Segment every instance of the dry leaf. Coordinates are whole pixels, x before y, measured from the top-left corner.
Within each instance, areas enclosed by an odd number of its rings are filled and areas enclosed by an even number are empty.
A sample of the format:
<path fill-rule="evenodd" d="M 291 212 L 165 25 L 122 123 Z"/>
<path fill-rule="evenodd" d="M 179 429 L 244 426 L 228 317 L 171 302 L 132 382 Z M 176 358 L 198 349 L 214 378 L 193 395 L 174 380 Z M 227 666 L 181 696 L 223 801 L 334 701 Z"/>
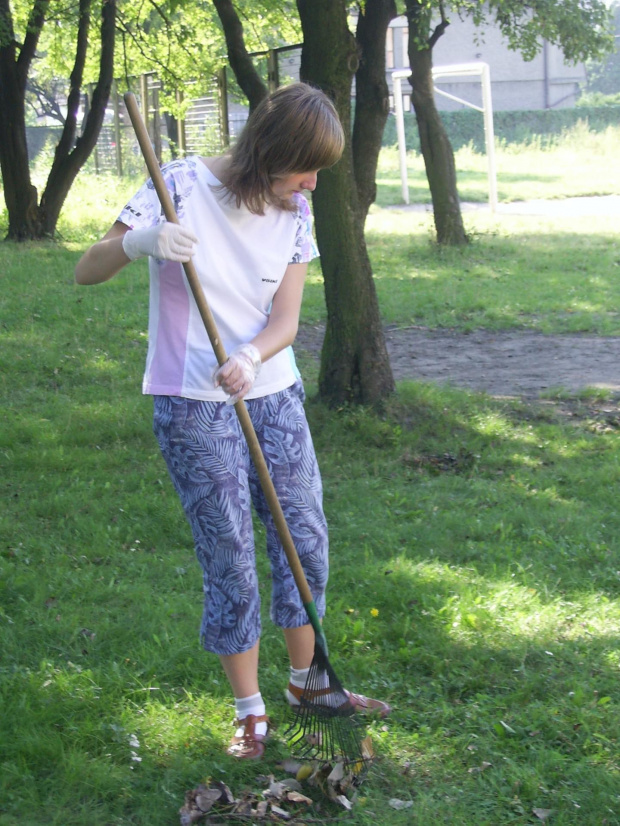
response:
<path fill-rule="evenodd" d="M 372 746 L 372 741 L 370 735 L 369 735 L 363 739 L 361 743 L 361 749 L 362 757 L 366 760 L 372 760 L 374 757 L 374 750 Z"/>
<path fill-rule="evenodd" d="M 291 818 L 291 814 L 277 806 L 272 803 L 271 806 L 271 812 L 277 816 L 285 820 L 289 820 Z"/>
<path fill-rule="evenodd" d="M 204 813 L 208 812 L 211 809 L 215 802 L 219 801 L 222 795 L 220 789 L 212 788 L 204 788 L 198 792 L 195 797 L 195 802 L 198 808 Z"/>
<path fill-rule="evenodd" d="M 292 791 L 301 792 L 302 787 L 296 779 L 291 778 L 280 781 L 275 781 L 271 782 L 269 788 L 265 791 L 265 795 L 276 799 L 281 800 L 285 797 L 287 792 Z"/>
<path fill-rule="evenodd" d="M 209 804 L 209 790 L 205 785 L 200 785 L 195 789 L 186 792 L 184 804 L 179 811 L 181 826 L 190 826 L 203 818 L 205 814 L 212 806 L 212 802 Z M 202 806 L 208 807 L 204 810 Z M 217 794 L 219 799 L 220 793 Z M 197 802 L 200 798 L 200 803 Z"/>
<path fill-rule="evenodd" d="M 220 781 L 215 781 L 215 787 L 220 788 L 221 796 L 221 802 L 230 805 L 234 804 L 236 800 L 228 786 L 224 783 Z"/>
<path fill-rule="evenodd" d="M 402 810 L 407 808 L 411 808 L 413 805 L 413 801 L 405 801 L 393 798 L 388 801 L 388 805 L 393 808 L 397 810 Z"/>
<path fill-rule="evenodd" d="M 344 795 L 337 795 L 335 800 L 347 810 L 351 810 L 353 806 L 352 802 Z"/>
<path fill-rule="evenodd" d="M 314 773 L 315 769 L 312 764 L 307 763 L 300 766 L 296 773 L 296 780 L 301 781 L 308 779 Z"/>
<path fill-rule="evenodd" d="M 249 793 L 238 801 L 236 803 L 233 810 L 235 814 L 243 816 L 251 816 L 253 809 L 253 803 L 255 799 L 255 795 Z"/>
<path fill-rule="evenodd" d="M 288 774 L 297 775 L 305 765 L 299 761 L 295 760 L 291 758 L 287 758 L 281 763 L 279 767 Z"/>
<path fill-rule="evenodd" d="M 343 779 L 345 773 L 344 768 L 344 764 L 341 762 L 336 763 L 336 764 L 327 778 L 328 782 L 334 785 Z"/>
<path fill-rule="evenodd" d="M 286 800 L 293 803 L 304 803 L 310 806 L 314 801 L 300 792 L 295 790 L 291 790 L 286 793 Z"/>
<path fill-rule="evenodd" d="M 468 773 L 472 773 L 473 774 L 482 772 L 491 767 L 492 767 L 492 763 L 484 761 L 479 767 L 472 767 L 468 769 Z"/>

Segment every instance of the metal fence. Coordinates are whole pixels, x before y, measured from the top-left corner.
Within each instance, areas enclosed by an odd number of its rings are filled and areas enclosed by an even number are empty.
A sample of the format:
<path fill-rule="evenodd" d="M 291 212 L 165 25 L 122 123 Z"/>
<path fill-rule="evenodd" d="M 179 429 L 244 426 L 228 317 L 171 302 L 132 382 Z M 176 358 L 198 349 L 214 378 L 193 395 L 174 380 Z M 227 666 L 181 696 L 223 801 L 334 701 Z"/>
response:
<path fill-rule="evenodd" d="M 130 80 L 156 155 L 161 163 L 188 154 L 212 155 L 221 153 L 240 132 L 248 117 L 248 107 L 239 91 L 233 88 L 234 81 L 229 83 L 229 74 L 225 66 L 207 85 L 206 91 L 192 98 L 192 82 L 176 94 L 179 103 L 189 96 L 190 102 L 181 121 L 162 111 L 161 102 L 162 83 L 154 72 Z M 85 167 L 97 173 L 121 175 L 142 174 L 144 166 L 118 84 L 114 83 L 105 119 L 95 149 Z M 301 46 L 288 46 L 252 54 L 256 67 L 270 90 L 299 78 Z M 30 158 L 35 161 L 52 153 L 62 126 L 28 126 L 27 133 Z M 92 93 L 91 88 L 86 91 L 83 102 L 84 116 L 88 110 Z"/>

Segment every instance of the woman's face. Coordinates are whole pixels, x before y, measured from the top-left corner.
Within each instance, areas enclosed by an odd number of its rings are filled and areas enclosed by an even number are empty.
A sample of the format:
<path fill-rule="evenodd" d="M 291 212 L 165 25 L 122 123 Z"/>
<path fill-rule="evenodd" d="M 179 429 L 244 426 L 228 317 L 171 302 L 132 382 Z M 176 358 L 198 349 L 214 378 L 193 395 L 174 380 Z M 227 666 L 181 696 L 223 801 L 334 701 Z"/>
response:
<path fill-rule="evenodd" d="M 316 187 L 318 170 L 317 171 L 296 173 L 283 177 L 275 178 L 272 185 L 272 192 L 278 197 L 284 200 L 288 200 L 292 197 L 294 193 L 299 193 L 305 190 L 313 191 Z"/>

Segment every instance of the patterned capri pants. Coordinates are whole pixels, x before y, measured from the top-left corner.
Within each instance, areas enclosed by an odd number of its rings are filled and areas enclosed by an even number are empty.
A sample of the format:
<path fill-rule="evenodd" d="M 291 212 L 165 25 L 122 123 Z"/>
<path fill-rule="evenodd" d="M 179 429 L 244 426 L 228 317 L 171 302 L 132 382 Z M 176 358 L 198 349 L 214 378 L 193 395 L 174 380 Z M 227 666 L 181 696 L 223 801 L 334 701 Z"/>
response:
<path fill-rule="evenodd" d="M 203 572 L 204 606 L 200 637 L 206 650 L 226 656 L 251 649 L 262 634 L 251 507 L 252 502 L 266 529 L 267 549 L 272 571 L 271 620 L 280 627 L 292 628 L 307 624 L 308 619 L 262 492 L 234 407 L 225 404 L 167 396 L 154 396 L 154 432 L 193 533 L 197 557 Z M 287 389 L 246 403 L 320 617 L 324 614 L 328 564 L 327 528 L 322 506 L 322 484 L 303 405 L 304 393 L 301 381 Z"/>

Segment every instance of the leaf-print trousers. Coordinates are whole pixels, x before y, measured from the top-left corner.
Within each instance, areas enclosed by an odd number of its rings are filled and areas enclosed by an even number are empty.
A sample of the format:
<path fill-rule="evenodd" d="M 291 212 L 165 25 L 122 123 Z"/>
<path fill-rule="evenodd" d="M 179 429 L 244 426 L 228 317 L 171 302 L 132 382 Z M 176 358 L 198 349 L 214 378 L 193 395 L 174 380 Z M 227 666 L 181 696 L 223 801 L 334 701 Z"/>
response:
<path fill-rule="evenodd" d="M 168 396 L 154 396 L 154 431 L 174 485 L 192 529 L 197 556 L 203 572 L 204 606 L 201 628 L 201 641 L 206 650 L 225 655 L 240 653 L 253 647 L 261 635 L 260 603 L 251 508 L 253 504 L 266 529 L 267 550 L 272 572 L 271 620 L 280 627 L 291 628 L 307 624 L 308 619 L 255 472 L 234 408 L 223 403 Z M 328 564 L 327 528 L 322 506 L 322 483 L 303 405 L 304 395 L 301 381 L 287 389 L 246 403 L 320 616 L 324 614 Z"/>

